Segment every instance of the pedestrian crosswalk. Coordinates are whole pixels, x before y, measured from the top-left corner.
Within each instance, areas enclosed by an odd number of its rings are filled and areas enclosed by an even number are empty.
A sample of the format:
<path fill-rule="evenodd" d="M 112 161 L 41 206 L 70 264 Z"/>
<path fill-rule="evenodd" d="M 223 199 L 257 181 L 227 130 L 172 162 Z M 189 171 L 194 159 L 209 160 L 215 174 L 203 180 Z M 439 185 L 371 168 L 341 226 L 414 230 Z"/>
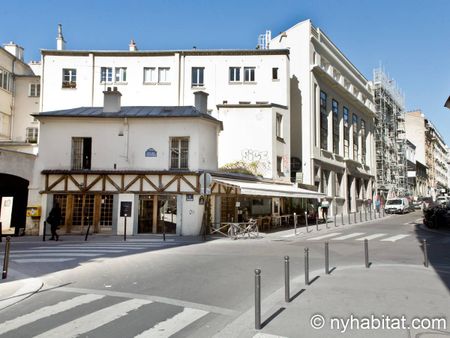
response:
<path fill-rule="evenodd" d="M 32 310 L 28 313 L 10 314 L 9 319 L 5 321 L 0 320 L 0 337 L 6 337 L 23 336 L 24 331 L 29 336 L 44 338 L 108 336 L 108 332 L 114 332 L 114 336 L 121 337 L 137 337 L 141 338 L 154 337 L 169 337 L 179 333 L 189 327 L 200 319 L 212 313 L 202 309 L 165 304 L 142 298 L 135 298 L 127 299 L 92 293 L 75 296 L 71 293 L 64 293 L 65 299 L 52 301 L 52 297 L 48 297 L 49 305 Z M 23 311 L 27 311 L 27 306 L 22 306 Z M 32 302 L 33 298 L 27 301 Z"/>
<path fill-rule="evenodd" d="M 61 244 L 53 245 L 55 244 L 33 247 L 26 250 L 22 248 L 12 249 L 10 255 L 10 260 L 16 263 L 22 264 L 31 263 L 58 263 L 71 261 L 79 259 L 84 259 L 104 257 L 115 257 L 131 253 L 169 248 L 185 244 L 184 242 L 169 241 L 165 242 L 152 240 L 138 240 L 140 241 L 119 242 L 75 243 Z"/>
<path fill-rule="evenodd" d="M 325 235 L 318 236 L 306 239 L 309 241 L 316 241 L 324 239 L 335 241 L 353 240 L 362 241 L 366 239 L 369 240 L 373 240 L 377 239 L 383 242 L 395 242 L 408 237 L 412 235 L 407 234 L 403 234 L 395 235 L 391 236 L 384 233 L 367 234 L 360 232 L 351 233 L 340 236 L 343 233 L 339 232 L 332 232 L 334 233 L 329 233 Z"/>

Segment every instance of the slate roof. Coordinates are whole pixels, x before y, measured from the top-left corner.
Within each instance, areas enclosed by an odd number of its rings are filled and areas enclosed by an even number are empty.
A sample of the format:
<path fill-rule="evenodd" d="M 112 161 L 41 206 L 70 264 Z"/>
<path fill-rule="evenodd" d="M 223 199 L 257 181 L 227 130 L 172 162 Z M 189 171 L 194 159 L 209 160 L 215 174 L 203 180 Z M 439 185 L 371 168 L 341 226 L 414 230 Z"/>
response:
<path fill-rule="evenodd" d="M 173 117 L 177 118 L 184 117 L 195 117 L 207 119 L 222 125 L 222 122 L 208 114 L 202 113 L 192 106 L 123 106 L 119 112 L 103 112 L 103 107 L 81 107 L 69 109 L 43 112 L 31 115 L 37 118 L 44 117 L 82 117 L 105 118 L 150 118 Z"/>

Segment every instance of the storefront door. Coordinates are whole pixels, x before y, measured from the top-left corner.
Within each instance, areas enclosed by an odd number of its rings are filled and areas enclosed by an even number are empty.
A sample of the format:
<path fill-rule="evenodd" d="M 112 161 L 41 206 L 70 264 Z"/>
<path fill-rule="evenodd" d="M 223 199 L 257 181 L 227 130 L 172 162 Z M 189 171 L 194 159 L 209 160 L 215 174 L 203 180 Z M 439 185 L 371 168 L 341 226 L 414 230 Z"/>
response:
<path fill-rule="evenodd" d="M 152 233 L 153 225 L 153 214 L 154 196 L 140 196 L 139 204 L 138 227 L 138 233 Z"/>

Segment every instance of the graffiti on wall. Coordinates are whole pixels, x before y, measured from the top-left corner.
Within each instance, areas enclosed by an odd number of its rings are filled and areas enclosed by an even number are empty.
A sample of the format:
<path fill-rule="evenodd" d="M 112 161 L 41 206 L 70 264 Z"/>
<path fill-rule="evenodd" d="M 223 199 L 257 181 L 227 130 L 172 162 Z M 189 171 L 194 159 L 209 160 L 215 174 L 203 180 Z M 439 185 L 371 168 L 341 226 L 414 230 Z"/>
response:
<path fill-rule="evenodd" d="M 257 172 L 263 176 L 267 175 L 271 175 L 272 167 L 271 160 L 270 160 L 268 151 L 262 151 L 251 149 L 243 149 L 241 152 L 241 157 L 244 162 L 252 163 L 252 162 L 257 164 Z"/>

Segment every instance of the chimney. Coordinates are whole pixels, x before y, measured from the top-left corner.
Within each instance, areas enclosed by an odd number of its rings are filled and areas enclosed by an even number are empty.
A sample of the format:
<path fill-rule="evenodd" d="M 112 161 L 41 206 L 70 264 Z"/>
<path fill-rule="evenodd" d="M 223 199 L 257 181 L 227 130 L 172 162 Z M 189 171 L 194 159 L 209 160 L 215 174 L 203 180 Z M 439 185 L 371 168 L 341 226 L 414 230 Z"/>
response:
<path fill-rule="evenodd" d="M 134 40 L 132 38 L 129 45 L 129 51 L 137 51 L 138 49 Z"/>
<path fill-rule="evenodd" d="M 22 61 L 24 61 L 24 49 L 12 41 L 7 44 L 4 45 L 4 49 L 8 51 L 9 53 L 13 55 L 17 58 Z"/>
<path fill-rule="evenodd" d="M 104 101 L 103 112 L 108 113 L 115 113 L 120 112 L 121 108 L 121 98 L 122 94 L 117 90 L 117 87 L 114 87 L 112 91 L 111 88 L 112 87 L 108 87 L 106 91 L 103 91 L 104 95 Z"/>
<path fill-rule="evenodd" d="M 195 108 L 200 112 L 204 114 L 207 114 L 207 99 L 209 94 L 202 91 L 196 91 L 198 92 L 194 92 L 195 100 Z"/>
<path fill-rule="evenodd" d="M 65 45 L 66 41 L 64 39 L 62 32 L 62 25 L 60 24 L 58 24 L 58 35 L 56 41 L 57 39 L 57 50 L 65 50 Z"/>

